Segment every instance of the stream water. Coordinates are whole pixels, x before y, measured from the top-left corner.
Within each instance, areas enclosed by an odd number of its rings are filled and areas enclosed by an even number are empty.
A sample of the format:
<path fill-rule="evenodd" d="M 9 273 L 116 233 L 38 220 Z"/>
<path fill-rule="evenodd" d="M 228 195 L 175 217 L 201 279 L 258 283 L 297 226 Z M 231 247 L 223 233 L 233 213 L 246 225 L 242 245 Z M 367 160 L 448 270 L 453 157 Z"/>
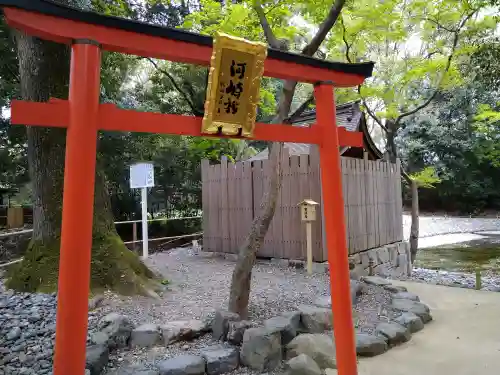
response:
<path fill-rule="evenodd" d="M 500 275 L 500 232 L 480 232 L 482 238 L 464 242 L 424 248 L 419 250 L 415 264 L 415 267 L 419 267 L 438 270 L 453 271 L 474 272 L 478 267 L 483 271 L 489 271 L 488 273 Z"/>

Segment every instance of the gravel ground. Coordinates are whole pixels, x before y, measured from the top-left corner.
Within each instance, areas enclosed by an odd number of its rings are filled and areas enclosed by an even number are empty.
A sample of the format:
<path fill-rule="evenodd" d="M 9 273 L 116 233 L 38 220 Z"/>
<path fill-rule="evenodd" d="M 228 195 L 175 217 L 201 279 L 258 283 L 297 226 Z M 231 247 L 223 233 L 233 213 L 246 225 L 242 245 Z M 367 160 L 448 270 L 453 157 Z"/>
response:
<path fill-rule="evenodd" d="M 148 260 L 148 264 L 171 282 L 158 300 L 142 297 L 121 297 L 106 292 L 102 307 L 89 313 L 89 334 L 96 329 L 98 319 L 108 313 L 117 312 L 125 315 L 136 324 L 145 323 L 165 323 L 169 321 L 184 319 L 202 319 L 219 308 L 226 306 L 234 262 L 202 253 L 198 255 L 186 248 L 154 255 Z M 22 294 L 4 290 L 0 281 L 0 374 L 18 375 L 51 374 L 57 297 L 53 294 Z M 325 274 L 307 275 L 304 270 L 285 267 L 261 261 L 254 267 L 250 305 L 250 318 L 256 325 L 268 318 L 296 309 L 301 304 L 311 304 L 317 297 L 329 294 L 329 277 Z M 210 334 L 194 341 L 175 344 L 165 347 L 159 346 L 149 350 L 139 349 L 117 351 L 111 354 L 106 374 L 112 374 L 114 368 L 136 364 L 153 367 L 155 362 L 181 354 L 198 353 L 201 348 L 214 344 Z M 378 322 L 390 319 L 392 313 L 385 308 L 390 302 L 390 293 L 380 288 L 367 284 L 354 309 L 355 322 L 357 330 L 369 333 L 373 331 Z M 238 368 L 232 375 L 253 375 L 257 373 L 245 368 Z M 280 368 L 268 375 L 282 373 Z"/>
<path fill-rule="evenodd" d="M 471 289 L 475 289 L 476 279 L 476 275 L 472 273 L 462 272 L 454 272 L 421 268 L 414 268 L 410 277 L 403 279 L 407 280 L 454 287 L 458 287 Z M 481 290 L 487 291 L 500 292 L 500 275 L 492 274 L 493 273 L 483 272 L 481 280 L 482 287 Z"/>
<path fill-rule="evenodd" d="M 158 301 L 139 297 L 125 298 L 107 294 L 105 305 L 100 309 L 100 313 L 118 312 L 131 318 L 136 324 L 148 322 L 152 322 L 160 324 L 170 320 L 187 319 L 200 319 L 210 314 L 216 309 L 226 306 L 234 262 L 204 253 L 197 255 L 189 249 L 178 249 L 154 255 L 147 261 L 150 267 L 161 273 L 171 281 L 169 288 Z M 312 304 L 317 297 L 329 294 L 329 276 L 325 274 L 307 275 L 304 270 L 278 266 L 267 262 L 259 262 L 253 269 L 252 290 L 249 307 L 250 319 L 257 324 L 264 320 L 288 311 L 295 310 L 301 304 Z M 125 365 L 139 364 L 151 367 L 158 361 L 181 354 L 198 354 L 201 348 L 214 344 L 209 334 L 198 340 L 171 345 L 167 347 L 157 347 L 151 350 L 127 350 L 114 353 L 111 357 L 108 374 L 112 373 L 111 369 Z M 355 325 L 358 331 L 372 333 L 379 321 L 388 321 L 394 314 L 385 307 L 390 304 L 390 293 L 378 287 L 366 285 L 354 308 Z M 243 367 L 233 371 L 233 375 L 252 375 L 258 373 Z M 282 373 L 278 369 L 268 375 Z"/>
<path fill-rule="evenodd" d="M 500 218 L 473 218 L 446 216 L 421 216 L 419 222 L 419 238 L 442 234 L 459 233 L 469 233 L 494 230 L 500 230 Z M 411 219 L 410 215 L 403 215 L 404 238 L 408 240 L 410 232 Z"/>

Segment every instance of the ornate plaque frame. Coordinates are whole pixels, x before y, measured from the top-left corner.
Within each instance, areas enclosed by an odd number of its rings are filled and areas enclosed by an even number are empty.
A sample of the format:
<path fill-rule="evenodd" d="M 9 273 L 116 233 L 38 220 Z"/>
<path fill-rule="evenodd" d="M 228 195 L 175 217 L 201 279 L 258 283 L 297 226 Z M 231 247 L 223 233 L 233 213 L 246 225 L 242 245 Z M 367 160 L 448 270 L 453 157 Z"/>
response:
<path fill-rule="evenodd" d="M 211 134 L 235 135 L 239 134 L 244 137 L 252 137 L 255 125 L 257 108 L 259 102 L 260 86 L 261 79 L 264 72 L 264 63 L 267 56 L 267 47 L 264 43 L 248 41 L 242 38 L 232 36 L 222 33 L 217 33 L 214 39 L 213 48 L 209 73 L 205 105 L 205 111 L 202 123 L 202 133 Z M 218 108 L 218 94 L 219 82 L 221 75 L 223 50 L 237 51 L 252 55 L 253 59 L 252 73 L 249 80 L 246 109 L 243 121 L 234 122 L 222 121 L 217 120 L 215 115 Z"/>

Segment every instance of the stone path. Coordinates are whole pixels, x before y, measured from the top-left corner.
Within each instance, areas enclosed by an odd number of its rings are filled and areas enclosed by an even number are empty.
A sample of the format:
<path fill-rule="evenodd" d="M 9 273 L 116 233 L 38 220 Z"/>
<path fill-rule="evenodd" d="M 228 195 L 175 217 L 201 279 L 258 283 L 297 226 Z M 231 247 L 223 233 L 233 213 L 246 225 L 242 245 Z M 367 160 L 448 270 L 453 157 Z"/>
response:
<path fill-rule="evenodd" d="M 420 296 L 421 300 L 431 308 L 434 320 L 423 332 L 415 334 L 410 342 L 398 346 L 381 356 L 360 359 L 359 368 L 359 375 L 440 375 L 444 374 L 463 375 L 490 375 L 498 372 L 500 365 L 500 324 L 498 324 L 498 313 L 500 309 L 500 299 L 498 294 L 485 292 L 408 282 L 394 282 L 394 284 L 406 286 L 410 290 Z"/>

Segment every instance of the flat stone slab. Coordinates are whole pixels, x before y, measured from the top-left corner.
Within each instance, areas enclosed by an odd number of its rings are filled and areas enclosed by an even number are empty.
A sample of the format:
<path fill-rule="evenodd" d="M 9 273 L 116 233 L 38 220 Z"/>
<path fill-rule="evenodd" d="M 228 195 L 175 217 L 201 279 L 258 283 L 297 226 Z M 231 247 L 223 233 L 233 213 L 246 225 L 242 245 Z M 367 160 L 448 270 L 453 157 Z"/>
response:
<path fill-rule="evenodd" d="M 420 317 L 423 323 L 427 323 L 432 320 L 432 316 L 431 316 L 429 307 L 423 303 L 406 299 L 393 299 L 392 302 L 391 307 L 395 310 L 403 312 L 410 312 Z"/>
<path fill-rule="evenodd" d="M 394 322 L 386 323 L 385 322 L 377 325 L 374 333 L 384 336 L 387 340 L 389 345 L 391 346 L 403 343 L 409 341 L 411 338 L 411 333 L 409 328 Z"/>
<path fill-rule="evenodd" d="M 233 347 L 225 347 L 221 345 L 215 345 L 213 346 L 207 347 L 201 350 L 201 356 L 205 359 L 206 365 L 206 373 L 209 375 L 217 375 L 227 373 L 232 371 L 239 367 L 239 350 Z"/>
<path fill-rule="evenodd" d="M 356 351 L 359 356 L 371 357 L 379 355 L 387 351 L 388 349 L 388 345 L 386 339 L 376 336 L 370 334 L 362 333 L 356 333 Z"/>
<path fill-rule="evenodd" d="M 414 314 L 410 312 L 403 312 L 402 315 L 395 319 L 395 322 L 409 328 L 410 332 L 413 333 L 417 332 L 423 329 L 424 328 L 424 324 L 421 318 Z"/>
<path fill-rule="evenodd" d="M 182 355 L 158 363 L 159 375 L 205 375 L 205 361 L 203 357 L 194 355 Z"/>
<path fill-rule="evenodd" d="M 413 293 L 409 292 L 398 292 L 392 295 L 392 299 L 406 299 L 414 301 L 420 302 L 420 300 L 419 296 Z"/>
<path fill-rule="evenodd" d="M 382 287 L 391 284 L 389 281 L 380 277 L 374 276 L 366 276 L 362 278 L 362 281 L 368 284 Z"/>

